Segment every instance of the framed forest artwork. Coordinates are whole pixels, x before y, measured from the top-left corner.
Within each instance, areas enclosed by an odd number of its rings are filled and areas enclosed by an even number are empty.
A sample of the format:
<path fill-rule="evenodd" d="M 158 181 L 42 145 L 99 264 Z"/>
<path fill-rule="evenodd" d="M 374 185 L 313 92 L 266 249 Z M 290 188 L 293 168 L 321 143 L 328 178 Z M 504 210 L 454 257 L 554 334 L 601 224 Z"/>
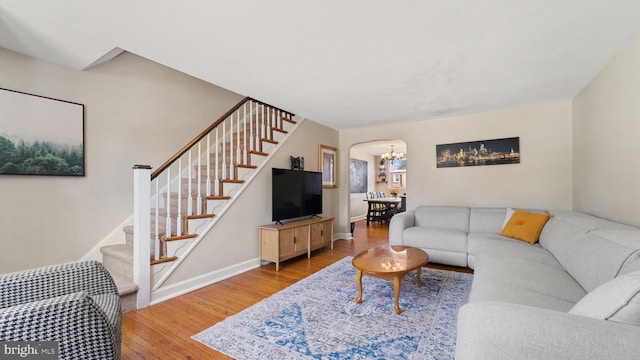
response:
<path fill-rule="evenodd" d="M 84 149 L 84 105 L 67 101 L 0 88 L 0 174 L 7 175 L 40 175 L 85 176 Z"/>

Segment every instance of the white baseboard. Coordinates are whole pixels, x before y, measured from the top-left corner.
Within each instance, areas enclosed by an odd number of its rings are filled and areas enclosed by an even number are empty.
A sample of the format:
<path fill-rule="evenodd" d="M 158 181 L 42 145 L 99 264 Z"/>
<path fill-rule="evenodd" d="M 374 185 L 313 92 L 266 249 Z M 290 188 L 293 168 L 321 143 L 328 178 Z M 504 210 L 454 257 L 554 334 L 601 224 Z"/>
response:
<path fill-rule="evenodd" d="M 244 262 L 232 265 L 228 267 L 224 268 L 173 284 L 162 287 L 152 292 L 150 304 L 153 305 L 207 286 L 229 278 L 253 269 L 260 267 L 260 261 L 258 257 Z"/>
<path fill-rule="evenodd" d="M 335 233 L 334 236 L 334 241 L 339 240 L 352 240 L 353 238 L 352 234 L 350 233 Z"/>

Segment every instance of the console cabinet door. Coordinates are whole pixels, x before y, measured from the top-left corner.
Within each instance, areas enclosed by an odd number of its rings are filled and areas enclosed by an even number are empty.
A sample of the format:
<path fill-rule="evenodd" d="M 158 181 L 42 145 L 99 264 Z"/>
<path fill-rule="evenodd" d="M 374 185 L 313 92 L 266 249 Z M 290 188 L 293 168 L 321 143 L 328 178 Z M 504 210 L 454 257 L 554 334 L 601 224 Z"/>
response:
<path fill-rule="evenodd" d="M 333 220 L 329 220 L 322 223 L 322 246 L 326 246 L 331 244 L 333 239 Z"/>
<path fill-rule="evenodd" d="M 295 235 L 296 235 L 295 228 L 288 229 L 279 231 L 279 260 L 285 260 L 295 256 L 296 252 Z"/>
<path fill-rule="evenodd" d="M 307 252 L 309 247 L 308 243 L 309 241 L 309 225 L 303 225 L 305 226 L 295 227 L 295 253 L 298 255 Z"/>
<path fill-rule="evenodd" d="M 310 234 L 310 245 L 312 250 L 314 250 L 322 246 L 323 240 L 323 228 L 322 223 L 314 223 L 316 224 L 311 224 L 310 229 L 311 233 Z"/>
<path fill-rule="evenodd" d="M 310 236 L 311 249 L 314 250 L 331 244 L 332 234 L 332 221 L 328 220 L 322 222 L 311 224 L 311 232 Z"/>

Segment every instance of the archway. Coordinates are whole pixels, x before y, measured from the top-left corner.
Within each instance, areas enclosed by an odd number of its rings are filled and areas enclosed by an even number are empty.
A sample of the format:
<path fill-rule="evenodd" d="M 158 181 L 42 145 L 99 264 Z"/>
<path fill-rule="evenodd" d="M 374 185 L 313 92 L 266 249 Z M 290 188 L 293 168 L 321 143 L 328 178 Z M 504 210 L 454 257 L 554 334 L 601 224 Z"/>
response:
<path fill-rule="evenodd" d="M 389 197 L 391 190 L 396 190 L 401 194 L 406 193 L 406 176 L 408 169 L 407 155 L 402 159 L 393 161 L 389 159 L 381 161 L 381 155 L 393 152 L 397 154 L 407 154 L 407 147 L 406 142 L 400 139 L 390 139 L 386 140 L 375 140 L 354 144 L 349 150 L 349 172 L 348 176 L 349 184 L 349 220 L 350 224 L 366 219 L 367 209 L 366 196 L 370 193 L 382 194 Z M 350 231 L 353 233 L 353 224 Z"/>

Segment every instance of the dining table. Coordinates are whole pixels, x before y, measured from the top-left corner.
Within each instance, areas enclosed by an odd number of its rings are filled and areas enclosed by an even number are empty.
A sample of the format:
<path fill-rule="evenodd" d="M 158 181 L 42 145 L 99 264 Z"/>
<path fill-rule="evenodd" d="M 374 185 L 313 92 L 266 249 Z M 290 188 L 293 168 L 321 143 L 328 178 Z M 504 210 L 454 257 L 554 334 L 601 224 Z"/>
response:
<path fill-rule="evenodd" d="M 388 223 L 393 215 L 397 212 L 400 205 L 402 201 L 401 197 L 384 197 L 378 198 L 364 199 L 368 204 L 367 208 L 366 225 L 369 226 L 370 221 L 377 221 L 384 222 Z"/>

